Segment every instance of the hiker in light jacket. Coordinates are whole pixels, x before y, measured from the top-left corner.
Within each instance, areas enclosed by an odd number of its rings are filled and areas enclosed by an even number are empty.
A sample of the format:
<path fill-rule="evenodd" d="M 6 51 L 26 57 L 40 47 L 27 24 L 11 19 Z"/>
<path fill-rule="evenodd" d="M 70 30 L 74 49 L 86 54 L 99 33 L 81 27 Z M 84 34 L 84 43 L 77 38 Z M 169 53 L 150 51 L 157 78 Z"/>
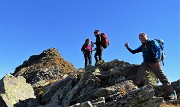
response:
<path fill-rule="evenodd" d="M 168 94 L 167 98 L 165 99 L 169 100 L 173 100 L 177 99 L 177 97 L 176 93 L 171 84 L 168 80 L 163 71 L 160 64 L 161 58 L 161 54 L 160 47 L 156 41 L 152 41 L 148 39 L 148 36 L 144 33 L 140 33 L 139 36 L 139 40 L 141 41 L 142 45 L 137 48 L 138 49 L 133 50 L 130 48 L 128 43 L 125 43 L 125 47 L 133 54 L 137 53 L 142 52 L 143 56 L 143 61 L 138 69 L 138 72 L 136 77 L 135 84 L 139 85 L 143 85 L 143 81 L 145 80 L 144 75 L 148 68 L 151 68 L 155 75 L 160 81 L 163 85 L 163 86 L 166 90 Z M 154 53 L 153 48 L 154 45 L 158 53 Z"/>

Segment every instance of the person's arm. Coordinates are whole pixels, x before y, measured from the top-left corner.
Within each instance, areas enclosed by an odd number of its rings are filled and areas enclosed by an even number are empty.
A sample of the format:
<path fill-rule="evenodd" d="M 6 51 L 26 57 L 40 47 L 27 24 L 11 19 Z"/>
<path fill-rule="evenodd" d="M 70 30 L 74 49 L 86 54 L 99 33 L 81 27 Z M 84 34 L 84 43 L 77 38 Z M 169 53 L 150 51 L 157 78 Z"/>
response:
<path fill-rule="evenodd" d="M 142 51 L 142 45 L 137 48 L 138 49 L 133 50 L 130 48 L 128 43 L 125 43 L 125 47 L 133 54 L 138 53 Z"/>
<path fill-rule="evenodd" d="M 97 44 L 100 40 L 99 36 L 96 36 L 96 41 L 92 43 L 94 44 Z"/>
<path fill-rule="evenodd" d="M 157 57 L 156 55 L 157 61 L 155 64 L 156 67 L 159 67 L 160 65 L 161 57 L 161 53 L 162 55 L 160 47 L 157 41 L 153 40 L 152 39 L 153 48 L 155 48 L 155 50 L 153 51 L 157 52 Z"/>
<path fill-rule="evenodd" d="M 82 52 L 85 53 L 85 45 L 83 45 L 81 49 Z"/>
<path fill-rule="evenodd" d="M 96 44 L 96 42 L 93 42 L 93 44 Z"/>
<path fill-rule="evenodd" d="M 142 50 L 141 46 L 134 50 L 132 50 L 128 45 L 127 49 L 133 54 L 141 52 Z"/>
<path fill-rule="evenodd" d="M 155 49 L 154 51 L 158 52 L 157 53 L 156 59 L 157 58 L 159 61 L 161 58 L 161 53 L 162 55 L 161 50 L 161 49 L 157 41 L 153 40 L 152 39 L 152 43 Z"/>

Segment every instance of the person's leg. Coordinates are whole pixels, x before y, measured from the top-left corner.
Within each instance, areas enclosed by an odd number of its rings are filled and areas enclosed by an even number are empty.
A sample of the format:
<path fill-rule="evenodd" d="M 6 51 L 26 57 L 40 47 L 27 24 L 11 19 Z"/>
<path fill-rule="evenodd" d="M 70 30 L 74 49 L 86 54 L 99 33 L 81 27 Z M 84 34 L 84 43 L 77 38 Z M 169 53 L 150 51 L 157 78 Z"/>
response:
<path fill-rule="evenodd" d="M 166 91 L 167 91 L 168 95 L 170 95 L 174 93 L 175 91 L 171 84 L 168 80 L 163 71 L 161 67 L 161 65 L 157 66 L 155 66 L 155 63 L 151 63 L 153 64 L 149 64 L 150 67 L 153 71 L 156 76 L 162 84 Z"/>
<path fill-rule="evenodd" d="M 92 61 L 91 57 L 91 53 L 88 54 L 88 59 L 89 63 L 87 63 L 91 65 L 91 59 Z"/>
<path fill-rule="evenodd" d="M 85 62 L 85 68 L 87 64 L 87 54 L 84 54 Z"/>
<path fill-rule="evenodd" d="M 99 60 L 102 60 L 102 49 L 100 49 L 99 52 Z"/>
<path fill-rule="evenodd" d="M 134 81 L 136 85 L 143 85 L 143 83 L 141 83 L 145 81 L 145 72 L 146 72 L 148 67 L 147 63 L 143 62 L 142 62 L 138 69 L 138 71 L 136 75 L 135 81 Z"/>
<path fill-rule="evenodd" d="M 98 59 L 98 61 L 102 60 L 102 50 L 99 46 L 96 51 L 97 51 Z"/>
<path fill-rule="evenodd" d="M 99 62 L 98 61 L 98 57 L 97 59 L 98 54 L 97 50 L 94 56 L 96 62 L 95 63 Z"/>

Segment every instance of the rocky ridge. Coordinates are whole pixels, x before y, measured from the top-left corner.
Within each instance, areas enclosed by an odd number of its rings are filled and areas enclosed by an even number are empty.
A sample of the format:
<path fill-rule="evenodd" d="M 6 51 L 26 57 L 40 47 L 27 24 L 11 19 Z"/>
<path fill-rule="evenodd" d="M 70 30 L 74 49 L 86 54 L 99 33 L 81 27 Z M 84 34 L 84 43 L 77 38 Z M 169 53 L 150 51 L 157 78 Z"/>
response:
<path fill-rule="evenodd" d="M 170 103 L 174 105 L 167 107 L 178 107 L 180 103 L 180 79 L 172 83 L 173 87 L 177 91 L 178 99 L 177 101 L 169 102 L 165 102 L 163 97 L 165 97 L 166 93 L 162 86 L 157 86 L 157 79 L 154 75 L 151 70 L 148 70 L 145 75 L 146 79 L 144 82 L 143 86 L 139 87 L 133 82 L 136 77 L 136 75 L 139 65 L 129 63 L 124 61 L 120 61 L 116 59 L 109 62 L 102 61 L 98 62 L 95 66 L 89 65 L 84 69 L 79 69 L 75 70 L 72 64 L 71 64 L 66 61 L 58 54 L 57 49 L 52 48 L 42 52 L 40 55 L 34 55 L 32 56 L 20 66 L 16 68 L 16 71 L 14 72 L 14 76 L 5 76 L 0 82 L 0 103 L 2 107 L 7 107 L 8 101 L 14 101 L 14 98 L 18 98 L 19 94 L 13 91 L 11 91 L 9 95 L 13 95 L 13 97 L 9 97 L 9 100 L 4 99 L 3 96 L 7 94 L 4 89 L 10 90 L 7 88 L 13 89 L 14 86 L 17 89 L 23 89 L 21 85 L 17 84 L 25 84 L 30 83 L 33 86 L 25 90 L 21 90 L 26 94 L 31 93 L 34 95 L 30 90 L 33 88 L 35 92 L 35 97 L 31 96 L 24 99 L 18 99 L 13 103 L 11 105 L 19 107 L 164 107 L 163 104 Z M 21 83 L 10 78 L 24 78 L 22 77 L 26 78 L 27 83 L 23 79 Z M 5 88 L 6 84 L 11 84 L 13 80 L 13 84 Z M 3 81 L 5 80 L 10 80 L 7 82 Z"/>
<path fill-rule="evenodd" d="M 139 65 L 136 65 L 130 64 L 126 62 L 117 60 L 114 60 L 110 62 L 103 62 L 101 63 L 97 66 L 90 66 L 90 65 L 83 71 L 85 72 L 77 73 L 76 75 L 70 76 L 54 84 L 49 85 L 51 86 L 46 87 L 45 91 L 42 97 L 41 103 L 46 107 L 82 107 L 159 107 L 160 105 L 165 103 L 163 97 L 165 97 L 165 94 L 161 93 L 159 93 L 163 90 L 162 86 L 158 86 L 155 88 L 156 84 L 156 82 L 154 82 L 153 75 L 148 75 L 151 73 L 147 73 L 146 77 L 147 81 L 144 83 L 145 85 L 141 87 L 137 87 L 135 83 L 133 81 Z M 179 81 L 173 83 L 176 90 L 180 90 L 180 80 L 177 80 Z M 177 91 L 178 95 L 178 99 L 179 97 L 179 91 Z M 152 71 L 148 71 L 146 72 L 150 72 Z M 177 100 L 176 105 L 178 102 Z"/>

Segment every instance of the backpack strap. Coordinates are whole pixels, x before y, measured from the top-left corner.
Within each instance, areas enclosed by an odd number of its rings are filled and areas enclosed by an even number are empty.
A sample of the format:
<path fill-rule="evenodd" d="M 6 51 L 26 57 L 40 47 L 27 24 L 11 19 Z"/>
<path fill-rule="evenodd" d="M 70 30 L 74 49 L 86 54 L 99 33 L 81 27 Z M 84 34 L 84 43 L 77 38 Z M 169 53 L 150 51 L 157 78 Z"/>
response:
<path fill-rule="evenodd" d="M 153 40 L 151 40 L 151 43 L 153 54 L 156 54 L 157 51 L 155 47 L 155 41 Z"/>

